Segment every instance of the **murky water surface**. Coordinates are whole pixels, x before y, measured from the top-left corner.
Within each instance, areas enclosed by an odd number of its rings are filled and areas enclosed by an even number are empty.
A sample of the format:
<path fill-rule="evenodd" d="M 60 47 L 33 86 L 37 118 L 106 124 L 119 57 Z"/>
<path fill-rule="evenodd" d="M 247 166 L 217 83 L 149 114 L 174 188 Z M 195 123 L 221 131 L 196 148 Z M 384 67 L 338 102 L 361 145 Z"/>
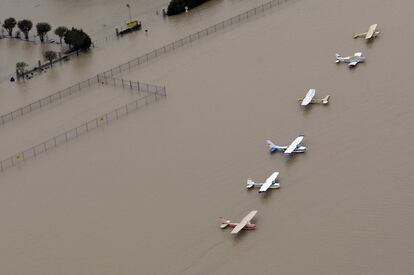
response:
<path fill-rule="evenodd" d="M 414 209 L 414 176 L 412 171 L 414 104 L 412 68 L 409 59 L 414 43 L 414 31 L 410 28 L 413 5 L 410 1 L 291 1 L 256 19 L 213 35 L 123 74 L 123 78 L 167 86 L 167 97 L 112 124 L 0 174 L 0 265 L 3 274 L 316 274 L 411 274 L 414 269 L 413 213 Z M 204 27 L 249 8 L 260 1 L 214 1 L 191 14 L 165 20 L 155 15 L 154 10 L 164 4 L 160 1 L 137 1 L 135 13 L 151 22 L 148 35 L 141 32 L 121 39 L 107 41 L 92 51 L 20 85 L 3 81 L 0 85 L 0 110 L 9 111 Z M 78 1 L 74 3 L 50 1 L 1 1 L 0 15 L 28 11 L 22 8 L 28 5 L 33 9 L 33 18 L 44 18 L 53 23 L 58 21 L 91 24 L 90 30 L 99 32 L 100 24 L 116 24 L 118 16 L 125 15 L 125 8 L 110 1 Z M 95 102 L 94 97 L 100 90 L 92 90 L 90 96 L 75 98 L 80 101 L 73 109 L 64 105 L 51 107 L 52 125 L 45 127 L 46 109 L 0 129 L 6 135 L 9 128 L 39 137 L 38 124 L 50 131 L 64 123 L 81 118 L 89 101 L 92 114 L 95 106 L 107 107 L 105 102 Z M 218 228 L 218 217 L 223 215 L 235 221 L 253 209 L 259 210 L 256 231 L 243 234 L 236 238 Z M 304 133 L 308 153 L 288 159 L 281 155 L 268 155 L 264 140 L 271 139 L 276 143 L 287 144 L 299 133 Z M 261 197 L 254 191 L 245 191 L 245 182 L 248 177 L 261 181 L 275 170 L 279 171 L 281 188 Z M 302 110 L 296 101 L 310 88 L 317 88 L 317 96 L 332 95 L 330 104 Z M 334 52 L 349 55 L 361 50 L 367 57 L 367 62 L 352 70 L 334 63 Z M 352 32 L 365 30 L 371 23 L 378 23 L 383 34 L 372 43 L 352 39 Z M 68 15 L 83 6 L 95 15 L 79 13 Z M 11 49 L 7 46 L 0 46 L 2 56 Z M 14 143 L 8 138 L 4 148 Z"/>

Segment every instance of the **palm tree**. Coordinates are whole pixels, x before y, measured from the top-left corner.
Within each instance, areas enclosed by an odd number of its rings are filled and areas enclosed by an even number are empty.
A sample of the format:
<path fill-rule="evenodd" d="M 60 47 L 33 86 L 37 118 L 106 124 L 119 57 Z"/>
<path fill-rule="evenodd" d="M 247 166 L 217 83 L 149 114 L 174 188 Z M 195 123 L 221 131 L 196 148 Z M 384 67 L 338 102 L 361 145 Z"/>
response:
<path fill-rule="evenodd" d="M 8 32 L 10 37 L 12 37 L 12 34 L 13 30 L 17 23 L 15 19 L 16 18 L 11 17 L 9 18 L 8 18 L 4 21 L 3 26 Z"/>
<path fill-rule="evenodd" d="M 62 44 L 62 40 L 68 30 L 68 28 L 63 26 L 59 26 L 61 27 L 57 27 L 54 32 L 58 37 L 59 35 L 60 40 L 60 44 Z"/>
<path fill-rule="evenodd" d="M 26 41 L 27 39 L 28 41 L 28 35 L 30 30 L 32 29 L 33 25 L 32 21 L 25 19 L 23 19 L 17 23 L 18 28 L 24 33 Z"/>
<path fill-rule="evenodd" d="M 56 52 L 52 51 L 46 51 L 44 54 L 45 59 L 47 59 L 50 63 L 51 68 L 53 64 L 53 60 L 57 58 L 57 56 Z"/>
<path fill-rule="evenodd" d="M 37 32 L 40 38 L 41 42 L 44 42 L 44 37 L 51 29 L 51 25 L 47 23 L 41 22 L 43 23 L 38 23 L 36 26 Z"/>

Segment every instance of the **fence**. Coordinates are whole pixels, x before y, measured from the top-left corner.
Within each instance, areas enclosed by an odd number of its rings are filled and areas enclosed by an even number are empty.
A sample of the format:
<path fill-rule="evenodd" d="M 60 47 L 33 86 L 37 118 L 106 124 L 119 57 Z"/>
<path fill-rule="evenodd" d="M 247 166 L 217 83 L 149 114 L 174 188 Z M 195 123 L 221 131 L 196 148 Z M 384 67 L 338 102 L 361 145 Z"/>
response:
<path fill-rule="evenodd" d="M 149 84 L 137 81 L 125 80 L 121 78 L 109 77 L 109 78 L 101 74 L 100 78 L 103 84 L 112 85 L 116 87 L 129 88 L 132 90 L 135 90 L 140 92 L 142 91 L 148 93 L 152 93 L 163 96 L 166 96 L 166 88 L 164 87 Z"/>
<path fill-rule="evenodd" d="M 23 151 L 0 162 L 0 171 L 12 167 L 23 161 L 45 152 L 50 149 L 55 147 L 60 144 L 65 143 L 89 131 L 100 127 L 141 107 L 166 95 L 166 88 L 143 83 L 128 81 L 116 78 L 114 76 L 133 67 L 147 62 L 156 57 L 193 42 L 232 25 L 245 21 L 250 18 L 265 12 L 269 8 L 275 7 L 290 0 L 272 0 L 257 7 L 223 21 L 161 47 L 151 52 L 83 81 L 61 91 L 55 93 L 0 117 L 0 121 L 1 125 L 16 118 L 59 100 L 92 85 L 100 83 L 108 84 L 116 86 L 128 87 L 141 91 L 150 92 L 143 97 L 72 129 L 35 146 Z"/>
<path fill-rule="evenodd" d="M 165 97 L 166 93 L 165 87 L 157 87 L 157 92 L 147 94 L 143 97 L 133 101 L 110 112 L 104 114 L 81 125 L 72 129 L 47 140 L 39 144 L 1 161 L 0 162 L 0 171 L 15 166 L 23 161 L 27 160 L 47 151 L 59 145 L 74 139 L 94 129 L 101 127 L 130 113 L 131 112 L 158 100 L 159 99 Z"/>
<path fill-rule="evenodd" d="M 134 82 L 121 79 L 117 79 L 113 78 L 113 81 L 108 77 L 102 74 L 98 74 L 98 75 L 76 84 L 43 98 L 29 104 L 11 112 L 0 116 L 0 125 L 4 125 L 4 124 L 24 115 L 53 103 L 61 100 L 69 96 L 77 93 L 83 89 L 99 83 L 120 86 L 124 87 L 124 83 L 131 83 L 131 88 L 135 88 L 139 91 L 148 92 L 156 92 L 165 91 L 165 87 L 161 87 L 144 83 L 138 82 Z"/>
<path fill-rule="evenodd" d="M 145 63 L 154 58 L 178 48 L 191 43 L 218 31 L 226 28 L 230 26 L 244 21 L 259 14 L 264 13 L 268 9 L 281 5 L 282 4 L 291 0 L 272 0 L 257 7 L 220 22 L 195 33 L 189 35 L 185 37 L 170 43 L 162 47 L 156 49 L 142 56 L 136 58 L 118 66 L 114 67 L 109 70 L 102 73 L 104 76 L 111 77 L 124 71 L 129 70 L 133 67 Z"/>
<path fill-rule="evenodd" d="M 206 28 L 196 33 L 192 34 L 168 44 L 153 51 L 123 64 L 112 68 L 111 69 L 72 86 L 41 99 L 18 109 L 7 114 L 0 116 L 0 125 L 3 125 L 8 122 L 51 103 L 77 92 L 84 88 L 100 82 L 100 76 L 104 77 L 106 84 L 111 82 L 106 80 L 124 71 L 129 70 L 133 67 L 147 62 L 151 59 L 197 40 L 201 39 L 201 38 L 235 24 L 246 20 L 261 13 L 264 13 L 267 9 L 278 6 L 283 3 L 290 0 L 272 0 L 257 7 Z"/>

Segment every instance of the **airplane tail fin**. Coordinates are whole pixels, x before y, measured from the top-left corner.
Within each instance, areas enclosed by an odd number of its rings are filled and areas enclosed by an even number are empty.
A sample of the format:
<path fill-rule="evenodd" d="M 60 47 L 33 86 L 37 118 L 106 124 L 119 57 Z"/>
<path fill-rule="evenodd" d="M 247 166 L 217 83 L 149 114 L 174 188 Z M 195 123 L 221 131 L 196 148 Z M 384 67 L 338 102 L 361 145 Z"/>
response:
<path fill-rule="evenodd" d="M 225 228 L 227 227 L 230 222 L 230 221 L 225 219 L 222 217 L 218 218 L 220 219 L 220 224 L 221 222 L 220 228 L 224 229 Z"/>
<path fill-rule="evenodd" d="M 353 38 L 355 39 L 361 37 L 365 37 L 367 34 L 367 32 L 363 33 L 353 33 Z"/>
<path fill-rule="evenodd" d="M 322 98 L 322 103 L 324 104 L 328 104 L 329 103 L 330 95 L 325 96 L 327 97 Z"/>
<path fill-rule="evenodd" d="M 272 141 L 268 140 L 266 140 L 267 144 L 268 144 L 269 150 L 271 154 L 274 153 L 279 149 L 277 145 L 275 145 Z"/>
<path fill-rule="evenodd" d="M 246 188 L 249 189 L 253 187 L 255 183 L 250 179 L 247 179 L 247 183 Z"/>
<path fill-rule="evenodd" d="M 335 55 L 336 59 L 336 63 L 339 63 L 341 61 L 339 59 L 341 58 L 341 54 L 340 56 L 337 52 Z"/>

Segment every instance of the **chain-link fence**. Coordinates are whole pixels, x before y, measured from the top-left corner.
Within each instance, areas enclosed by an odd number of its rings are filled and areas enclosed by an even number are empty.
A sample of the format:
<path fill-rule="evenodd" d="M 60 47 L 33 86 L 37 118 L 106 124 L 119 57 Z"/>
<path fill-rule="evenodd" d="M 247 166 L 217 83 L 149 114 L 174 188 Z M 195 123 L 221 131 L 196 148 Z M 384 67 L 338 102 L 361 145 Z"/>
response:
<path fill-rule="evenodd" d="M 23 161 L 27 160 L 47 151 L 59 145 L 74 139 L 94 129 L 101 127 L 130 113 L 131 112 L 158 100 L 159 99 L 165 97 L 166 93 L 165 87 L 155 87 L 156 91 L 152 93 L 147 93 L 145 96 L 135 100 L 112 111 L 104 114 L 81 125 L 72 129 L 47 140 L 37 145 L 16 154 L 1 161 L 0 162 L 0 171 L 15 166 Z M 131 82 L 136 87 L 138 82 Z"/>
<path fill-rule="evenodd" d="M 83 89 L 87 88 L 99 83 L 103 84 L 114 85 L 121 87 L 127 86 L 127 83 L 129 83 L 131 89 L 137 89 L 138 91 L 149 92 L 158 92 L 162 90 L 165 91 L 165 89 L 159 89 L 163 87 L 161 87 L 149 84 L 138 82 L 129 81 L 121 79 L 110 78 L 102 74 L 98 74 L 98 75 L 76 84 L 43 98 L 29 104 L 11 112 L 0 116 L 0 125 L 4 125 L 6 123 L 16 119 L 33 111 L 44 107 L 48 105 L 61 100 L 71 95 L 75 94 L 79 92 Z"/>
<path fill-rule="evenodd" d="M 275 7 L 291 0 L 273 0 L 209 27 L 168 44 L 153 51 L 88 79 L 41 99 L 7 114 L 0 116 L 0 121 L 1 125 L 24 115 L 42 107 L 62 99 L 83 89 L 99 83 L 112 85 L 147 92 L 149 93 L 143 97 L 72 129 L 6 159 L 0 162 L 0 171 L 12 167 L 23 161 L 33 157 L 50 149 L 55 147 L 60 144 L 65 143 L 89 131 L 100 127 L 129 113 L 130 112 L 166 96 L 166 88 L 144 83 L 125 80 L 114 77 L 115 75 L 139 65 L 145 63 L 154 58 L 193 42 L 232 25 L 248 20 L 248 19 L 263 13 L 268 9 Z"/>
<path fill-rule="evenodd" d="M 112 78 L 116 75 L 148 61 L 156 57 L 193 42 L 232 25 L 239 23 L 259 14 L 264 13 L 267 9 L 278 6 L 283 3 L 290 0 L 273 0 L 235 16 L 209 27 L 168 44 L 153 51 L 123 64 L 112 68 L 111 69 L 65 89 L 43 98 L 9 113 L 0 116 L 0 125 L 4 124 L 44 106 L 50 104 L 79 91 L 84 88 L 89 87 L 102 81 L 101 77 L 105 78 L 105 83 L 110 83 L 109 78 Z M 139 83 L 140 85 L 144 85 L 144 83 Z M 153 86 L 151 89 L 156 90 Z"/>
<path fill-rule="evenodd" d="M 115 75 L 127 70 L 130 70 L 131 68 L 147 62 L 152 59 L 173 50 L 184 46 L 218 31 L 226 28 L 232 25 L 248 20 L 248 19 L 263 13 L 269 9 L 280 5 L 291 0 L 272 0 L 257 7 L 249 10 L 211 26 L 206 28 L 202 30 L 170 43 L 164 46 L 154 50 L 142 56 L 136 58 L 118 66 L 114 67 L 109 70 L 102 73 L 104 75 L 108 77 L 112 77 Z"/>

